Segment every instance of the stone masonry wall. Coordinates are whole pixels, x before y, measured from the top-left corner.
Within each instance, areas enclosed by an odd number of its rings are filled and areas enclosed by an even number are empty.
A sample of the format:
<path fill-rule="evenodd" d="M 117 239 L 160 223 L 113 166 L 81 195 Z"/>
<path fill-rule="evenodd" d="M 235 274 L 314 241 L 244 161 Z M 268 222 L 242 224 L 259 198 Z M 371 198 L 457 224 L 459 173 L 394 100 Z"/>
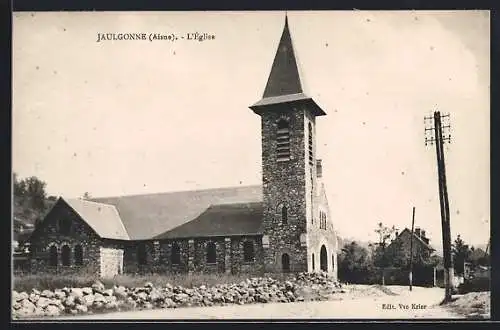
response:
<path fill-rule="evenodd" d="M 59 201 L 54 207 L 41 224 L 38 225 L 30 240 L 31 246 L 31 273 L 75 274 L 73 273 L 99 274 L 99 251 L 102 241 L 88 225 L 80 219 L 78 215 L 69 208 L 63 201 Z M 56 246 L 58 253 L 58 264 L 56 268 L 49 265 L 49 250 L 50 246 Z M 64 245 L 70 246 L 70 266 L 62 266 L 61 250 Z M 71 221 L 71 226 L 69 234 L 62 234 L 59 229 L 59 219 L 64 219 Z M 77 245 L 81 245 L 83 252 L 83 265 L 75 265 L 74 252 Z"/>
<path fill-rule="evenodd" d="M 100 269 L 99 267 L 101 277 L 112 277 L 119 274 L 123 274 L 123 266 L 124 250 L 123 243 L 121 243 L 110 241 L 103 241 L 103 246 L 100 247 Z"/>
<path fill-rule="evenodd" d="M 281 258 L 284 253 L 288 253 L 290 260 L 290 272 L 307 271 L 307 253 L 306 248 L 300 241 L 301 234 L 305 234 L 307 225 L 306 214 L 306 170 L 305 165 L 306 159 L 304 109 L 295 109 L 285 108 L 281 105 L 262 114 L 262 148 L 264 219 L 264 235 L 268 237 L 269 243 L 264 252 L 266 272 L 282 272 Z M 291 159 L 287 161 L 277 161 L 276 155 L 277 139 L 277 124 L 281 117 L 289 122 L 290 136 L 290 148 Z M 288 210 L 288 224 L 282 224 L 280 204 L 286 205 Z"/>
<path fill-rule="evenodd" d="M 326 257 L 327 271 L 336 277 L 337 269 L 337 249 L 336 234 L 334 227 L 328 202 L 322 181 L 322 179 L 317 177 L 316 154 L 316 147 L 317 143 L 316 136 L 316 118 L 309 112 L 305 110 L 305 117 L 306 125 L 310 122 L 313 128 L 313 162 L 311 165 L 307 158 L 305 164 L 307 169 L 306 192 L 308 203 L 306 203 L 307 207 L 307 256 L 308 270 L 316 272 L 321 271 L 321 247 L 324 246 L 326 250 Z M 320 212 L 326 213 L 326 228 L 321 228 Z M 307 140 L 304 148 L 307 148 Z"/>
<path fill-rule="evenodd" d="M 263 270 L 263 252 L 260 236 L 250 236 L 246 237 L 235 237 L 227 238 L 223 237 L 169 240 L 133 242 L 127 242 L 124 254 L 124 273 L 143 274 L 158 274 L 187 273 L 191 272 L 198 273 L 261 273 Z M 255 260 L 252 262 L 245 262 L 243 258 L 243 241 L 248 240 L 254 242 Z M 207 263 L 207 244 L 213 241 L 216 245 L 216 263 Z M 138 244 L 144 244 L 147 252 L 147 260 L 145 264 L 140 265 L 138 258 Z M 172 264 L 172 247 L 174 243 L 178 244 L 180 248 L 180 264 Z"/>

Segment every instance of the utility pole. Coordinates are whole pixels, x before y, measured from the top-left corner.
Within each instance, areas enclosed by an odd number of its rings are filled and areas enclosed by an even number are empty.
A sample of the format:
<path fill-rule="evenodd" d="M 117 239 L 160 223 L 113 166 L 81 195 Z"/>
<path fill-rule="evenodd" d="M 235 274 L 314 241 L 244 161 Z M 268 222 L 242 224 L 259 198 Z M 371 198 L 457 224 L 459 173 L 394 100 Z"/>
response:
<path fill-rule="evenodd" d="M 429 120 L 433 121 L 433 127 L 425 128 L 425 133 L 434 131 L 434 137 L 425 137 L 425 145 L 435 143 L 436 147 L 436 151 L 438 170 L 439 193 L 442 228 L 444 272 L 445 292 L 445 297 L 444 302 L 447 302 L 451 300 L 452 292 L 453 273 L 451 251 L 451 241 L 450 218 L 448 198 L 446 179 L 445 163 L 443 145 L 445 140 L 451 143 L 451 134 L 443 138 L 443 128 L 450 128 L 450 125 L 442 126 L 441 122 L 441 118 L 449 118 L 449 114 L 441 116 L 440 111 L 435 111 L 433 117 L 425 117 L 424 121 Z"/>
<path fill-rule="evenodd" d="M 486 247 L 485 254 L 484 256 L 486 257 L 488 253 L 489 248 L 491 239 L 490 238 Z"/>
<path fill-rule="evenodd" d="M 412 221 L 410 245 L 410 262 L 409 281 L 409 290 L 412 291 L 412 287 L 413 267 L 413 249 L 414 229 L 415 211 L 415 207 L 413 207 L 412 217 Z"/>

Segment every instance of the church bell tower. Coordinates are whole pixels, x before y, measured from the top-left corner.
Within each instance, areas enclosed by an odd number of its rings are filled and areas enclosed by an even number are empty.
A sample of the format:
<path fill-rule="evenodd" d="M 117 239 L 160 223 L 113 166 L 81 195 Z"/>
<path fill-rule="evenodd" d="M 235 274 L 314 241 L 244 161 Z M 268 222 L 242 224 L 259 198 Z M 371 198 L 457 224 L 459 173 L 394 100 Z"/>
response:
<path fill-rule="evenodd" d="M 286 17 L 282 34 L 262 99 L 250 107 L 261 119 L 263 194 L 263 230 L 264 266 L 266 272 L 297 272 L 308 271 L 308 234 L 314 221 L 317 170 L 316 165 L 316 117 L 327 115 L 312 99 L 304 93 L 288 24 L 288 18 Z"/>

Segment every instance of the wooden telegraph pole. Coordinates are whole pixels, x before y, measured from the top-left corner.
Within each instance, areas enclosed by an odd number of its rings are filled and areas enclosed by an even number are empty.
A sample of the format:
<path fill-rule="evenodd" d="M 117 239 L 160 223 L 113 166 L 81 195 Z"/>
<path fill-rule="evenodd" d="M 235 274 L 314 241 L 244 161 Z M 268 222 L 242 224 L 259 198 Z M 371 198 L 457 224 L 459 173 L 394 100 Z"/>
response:
<path fill-rule="evenodd" d="M 443 147 L 444 141 L 451 142 L 451 136 L 443 138 L 443 128 L 449 128 L 449 125 L 443 127 L 441 123 L 441 118 L 449 117 L 449 115 L 441 116 L 440 111 L 435 111 L 433 117 L 425 117 L 425 120 L 432 120 L 434 126 L 430 128 L 425 127 L 425 132 L 432 131 L 434 132 L 434 137 L 429 138 L 425 137 L 425 144 L 433 144 L 435 141 L 438 170 L 439 193 L 442 228 L 443 250 L 444 271 L 445 295 L 444 302 L 450 301 L 452 296 L 452 289 L 453 273 L 451 251 L 451 241 L 450 218 L 446 178 L 445 164 Z"/>
<path fill-rule="evenodd" d="M 410 262 L 409 281 L 409 290 L 412 291 L 413 268 L 413 247 L 414 231 L 415 211 L 415 207 L 413 207 L 412 217 L 412 221 L 410 245 Z"/>

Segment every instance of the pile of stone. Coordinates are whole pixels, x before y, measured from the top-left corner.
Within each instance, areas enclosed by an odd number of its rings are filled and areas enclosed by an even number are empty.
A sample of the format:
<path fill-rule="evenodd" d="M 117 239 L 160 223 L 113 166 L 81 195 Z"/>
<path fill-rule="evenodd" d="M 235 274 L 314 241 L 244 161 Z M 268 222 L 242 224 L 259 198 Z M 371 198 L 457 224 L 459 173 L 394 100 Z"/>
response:
<path fill-rule="evenodd" d="M 151 283 L 146 283 L 143 287 L 129 288 L 122 286 L 118 286 L 108 289 L 100 282 L 93 283 L 92 287 L 80 288 L 65 288 L 52 291 L 48 290 L 40 291 L 33 289 L 31 293 L 14 291 L 12 297 L 12 306 L 14 318 L 45 316 L 55 316 L 63 314 L 81 314 L 111 311 L 137 309 L 170 308 L 197 306 L 210 306 L 234 304 L 268 303 L 275 302 L 283 303 L 310 300 L 323 300 L 325 296 L 342 292 L 340 284 L 332 279 L 326 274 L 312 274 L 302 273 L 293 278 L 281 281 L 269 277 L 251 278 L 236 284 L 221 284 L 209 287 L 203 285 L 195 288 L 186 288 L 179 286 L 167 285 L 163 287 L 156 287 Z"/>

